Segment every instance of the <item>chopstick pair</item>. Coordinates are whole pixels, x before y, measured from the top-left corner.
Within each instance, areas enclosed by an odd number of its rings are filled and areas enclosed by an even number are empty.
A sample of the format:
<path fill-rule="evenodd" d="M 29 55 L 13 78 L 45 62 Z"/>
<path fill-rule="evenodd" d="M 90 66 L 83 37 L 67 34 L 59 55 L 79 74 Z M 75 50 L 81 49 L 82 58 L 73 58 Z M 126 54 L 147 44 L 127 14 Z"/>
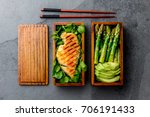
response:
<path fill-rule="evenodd" d="M 49 8 L 44 8 L 40 11 L 45 12 L 58 12 L 62 13 L 60 12 L 71 13 L 84 13 L 99 14 L 117 14 L 114 12 L 106 12 L 91 10 L 71 10 L 63 9 Z M 113 15 L 109 16 L 103 15 L 104 16 L 100 15 L 41 15 L 40 18 L 115 18 L 115 16 Z"/>

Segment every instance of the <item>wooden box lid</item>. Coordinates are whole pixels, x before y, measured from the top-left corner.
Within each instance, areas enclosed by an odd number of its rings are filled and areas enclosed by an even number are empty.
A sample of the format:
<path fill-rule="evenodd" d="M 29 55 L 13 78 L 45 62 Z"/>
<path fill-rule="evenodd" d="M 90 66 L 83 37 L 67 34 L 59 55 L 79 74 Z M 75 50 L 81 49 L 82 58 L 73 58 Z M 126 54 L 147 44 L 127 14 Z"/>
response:
<path fill-rule="evenodd" d="M 48 26 L 46 25 L 40 24 L 36 24 L 38 25 L 19 25 L 18 30 L 18 80 L 20 85 L 47 85 L 48 83 Z"/>

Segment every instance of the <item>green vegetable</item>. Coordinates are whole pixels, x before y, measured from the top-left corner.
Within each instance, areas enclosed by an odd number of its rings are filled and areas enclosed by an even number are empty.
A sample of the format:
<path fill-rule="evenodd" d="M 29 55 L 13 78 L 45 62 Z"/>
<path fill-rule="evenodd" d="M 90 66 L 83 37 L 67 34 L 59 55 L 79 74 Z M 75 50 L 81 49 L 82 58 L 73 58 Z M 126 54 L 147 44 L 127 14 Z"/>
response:
<path fill-rule="evenodd" d="M 101 56 L 102 51 L 102 47 L 99 52 L 99 56 Z"/>
<path fill-rule="evenodd" d="M 110 62 L 107 62 L 103 63 L 99 63 L 99 64 L 95 66 L 95 74 L 98 81 L 101 81 L 99 80 L 100 78 L 105 79 L 111 79 L 115 77 L 120 74 L 120 70 L 119 63 Z"/>
<path fill-rule="evenodd" d="M 120 74 L 120 69 L 113 71 L 109 71 L 101 72 L 97 70 L 95 70 L 95 74 L 97 77 L 101 77 L 105 78 L 103 77 L 108 78 L 112 78 L 117 75 Z"/>
<path fill-rule="evenodd" d="M 53 63 L 53 67 L 57 64 L 57 60 L 55 59 Z"/>
<path fill-rule="evenodd" d="M 58 72 L 54 74 L 53 73 L 53 77 L 57 79 L 61 79 L 63 77 L 63 73 L 64 72 L 60 71 Z"/>
<path fill-rule="evenodd" d="M 114 38 L 112 47 L 111 52 L 109 58 L 109 62 L 113 62 L 114 60 L 115 52 L 118 45 L 119 38 L 120 30 L 120 25 L 118 23 L 115 29 L 115 37 Z"/>
<path fill-rule="evenodd" d="M 100 63 L 95 66 L 96 69 L 102 71 L 115 70 L 117 70 L 119 67 L 119 63 L 109 62 L 105 62 L 107 63 Z"/>
<path fill-rule="evenodd" d="M 103 29 L 103 24 L 102 24 L 99 29 L 95 29 L 99 31 L 96 33 L 97 37 L 95 47 L 95 51 L 94 60 L 94 64 L 98 64 L 99 50 L 100 44 L 101 36 Z M 96 28 L 98 28 L 97 24 L 95 27 Z"/>
<path fill-rule="evenodd" d="M 114 30 L 113 28 L 110 36 L 110 39 L 108 45 L 106 57 L 106 61 L 108 61 L 111 49 L 113 41 L 115 31 L 115 27 Z"/>
<path fill-rule="evenodd" d="M 60 67 L 58 64 L 56 67 L 55 65 L 55 71 L 58 72 L 59 72 L 61 68 Z"/>
<path fill-rule="evenodd" d="M 106 35 L 106 26 L 103 26 L 102 38 L 104 39 Z"/>
<path fill-rule="evenodd" d="M 79 66 L 81 67 L 82 71 L 86 71 L 87 69 L 87 68 L 86 64 L 82 61 L 81 60 Z"/>
<path fill-rule="evenodd" d="M 72 23 L 73 24 L 67 24 L 67 25 L 63 27 L 65 32 L 70 33 L 75 33 L 77 29 L 77 26 L 76 25 Z"/>
<path fill-rule="evenodd" d="M 59 39 L 56 41 L 56 45 L 57 47 L 65 43 L 61 40 L 63 39 Z"/>
<path fill-rule="evenodd" d="M 81 37 L 82 38 L 81 34 L 78 34 L 77 36 L 78 40 L 78 44 L 81 45 L 82 43 Z"/>
<path fill-rule="evenodd" d="M 67 76 L 65 76 L 60 79 L 60 83 L 65 84 L 63 83 L 68 83 L 70 78 Z"/>
<path fill-rule="evenodd" d="M 60 71 L 60 66 L 57 61 L 56 58 L 53 64 L 52 76 L 54 77 L 58 76 L 58 72 Z"/>
<path fill-rule="evenodd" d="M 100 77 L 97 77 L 97 80 L 102 82 L 109 83 L 115 82 L 119 81 L 120 77 L 121 76 L 116 76 L 116 77 L 109 79 L 104 78 Z"/>
<path fill-rule="evenodd" d="M 79 82 L 80 76 L 81 75 L 77 70 L 74 76 L 71 80 L 71 82 L 74 82 L 75 83 Z"/>
<path fill-rule="evenodd" d="M 97 24 L 95 26 L 95 34 L 97 34 L 99 30 L 100 26 L 101 25 Z"/>
<path fill-rule="evenodd" d="M 85 32 L 85 26 L 83 25 L 78 26 L 78 29 L 77 29 L 80 34 L 81 32 L 81 34 Z"/>
<path fill-rule="evenodd" d="M 118 62 L 118 49 L 116 49 L 115 55 L 114 62 Z"/>
<path fill-rule="evenodd" d="M 108 41 L 109 41 L 110 33 L 111 30 L 109 26 L 106 26 L 106 31 L 105 40 L 102 51 L 99 62 L 104 63 L 105 62 L 105 58 L 106 54 Z"/>

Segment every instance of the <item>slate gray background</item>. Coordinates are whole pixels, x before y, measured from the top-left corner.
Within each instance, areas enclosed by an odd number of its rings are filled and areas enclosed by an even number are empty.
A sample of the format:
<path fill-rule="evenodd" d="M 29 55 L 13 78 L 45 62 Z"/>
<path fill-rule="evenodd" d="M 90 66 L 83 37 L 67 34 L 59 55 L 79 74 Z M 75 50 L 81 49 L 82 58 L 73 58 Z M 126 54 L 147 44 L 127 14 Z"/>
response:
<path fill-rule="evenodd" d="M 50 99 L 89 99 L 112 99 L 116 100 L 121 99 L 150 99 L 150 40 L 150 0 L 0 0 L 0 59 L 0 100 L 7 99 Z M 51 84 L 51 74 L 49 75 L 50 80 L 50 84 L 47 86 L 19 86 L 17 80 L 17 58 L 18 54 L 17 49 L 18 45 L 17 36 L 17 26 L 20 24 L 44 23 L 49 25 L 50 33 L 51 35 L 51 24 L 57 21 L 84 21 L 86 26 L 86 41 L 85 46 L 87 51 L 85 52 L 86 62 L 88 66 L 88 70 L 85 77 L 86 79 L 86 85 L 83 87 L 56 87 Z M 124 73 L 125 83 L 124 87 L 92 87 L 90 83 L 90 58 L 91 50 L 90 52 L 91 43 L 90 26 L 92 21 L 120 21 L 124 23 Z M 117 19 L 53 19 L 44 20 L 39 18 L 40 13 L 40 9 L 44 7 L 51 7 L 71 9 L 88 9 L 117 11 Z M 49 54 L 50 52 L 49 65 L 50 69 L 49 73 L 51 73 L 52 63 L 52 41 L 50 38 L 49 47 Z"/>

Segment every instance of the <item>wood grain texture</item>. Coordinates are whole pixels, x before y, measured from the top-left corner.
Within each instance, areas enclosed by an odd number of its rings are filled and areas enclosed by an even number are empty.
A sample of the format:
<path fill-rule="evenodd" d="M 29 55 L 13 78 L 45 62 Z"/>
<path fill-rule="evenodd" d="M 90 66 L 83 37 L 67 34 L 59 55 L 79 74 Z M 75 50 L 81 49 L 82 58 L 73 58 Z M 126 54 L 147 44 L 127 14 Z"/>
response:
<path fill-rule="evenodd" d="M 91 84 L 94 86 L 122 86 L 124 82 L 123 67 L 124 66 L 123 63 L 123 23 L 121 22 L 92 22 L 92 30 L 91 34 L 92 32 L 91 39 L 91 44 L 92 42 L 91 51 L 92 53 L 91 58 Z M 94 29 L 95 30 L 94 26 L 97 24 L 112 25 L 117 25 L 119 23 L 121 27 L 120 34 L 120 68 L 121 72 L 120 73 L 120 81 L 112 83 L 108 83 L 100 82 L 96 81 L 94 71 L 94 57 L 95 41 L 95 33 Z"/>
<path fill-rule="evenodd" d="M 55 78 L 53 78 L 53 82 L 55 86 L 84 86 L 85 84 L 85 75 L 83 71 L 82 73 L 82 82 L 80 83 L 68 83 L 62 84 L 57 82 Z M 57 30 L 56 29 L 56 26 L 59 25 L 66 25 L 70 23 L 75 23 L 73 24 L 80 25 L 85 23 L 83 22 L 55 22 L 53 25 L 53 31 Z M 53 41 L 53 63 L 56 57 L 56 44 L 54 40 Z M 85 43 L 85 35 L 83 32 L 82 37 L 82 49 L 84 53 Z M 84 62 L 84 54 L 82 54 L 82 59 Z"/>
<path fill-rule="evenodd" d="M 18 81 L 20 85 L 47 85 L 48 83 L 48 26 L 46 25 L 38 24 L 36 25 L 19 25 L 18 30 Z"/>

